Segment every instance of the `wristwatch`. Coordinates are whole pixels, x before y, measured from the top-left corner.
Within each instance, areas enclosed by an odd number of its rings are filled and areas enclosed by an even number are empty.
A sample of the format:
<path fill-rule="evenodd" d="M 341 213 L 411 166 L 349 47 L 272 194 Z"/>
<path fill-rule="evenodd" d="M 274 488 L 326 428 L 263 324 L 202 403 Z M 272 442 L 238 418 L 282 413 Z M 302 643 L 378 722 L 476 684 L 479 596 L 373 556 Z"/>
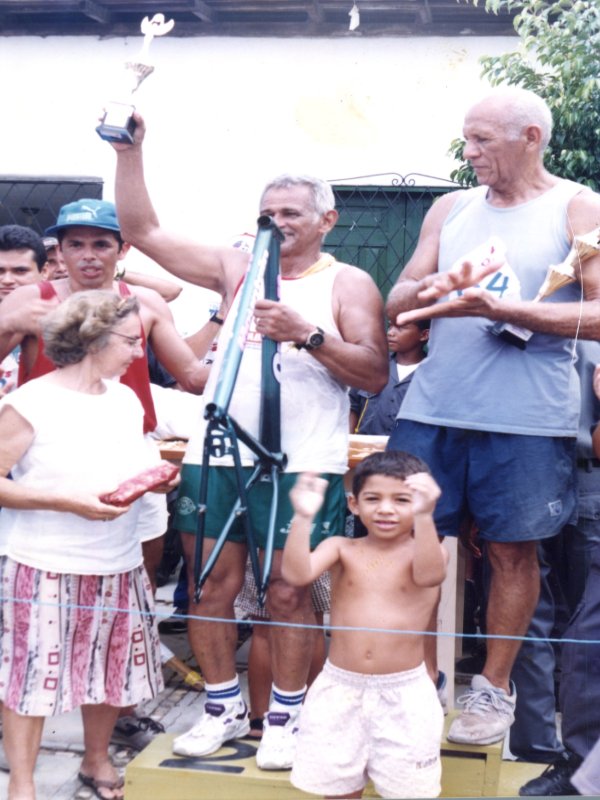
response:
<path fill-rule="evenodd" d="M 224 319 L 220 318 L 217 313 L 217 311 L 210 316 L 209 321 L 214 323 L 220 326 L 222 326 L 224 322 Z"/>
<path fill-rule="evenodd" d="M 323 345 L 325 339 L 325 335 L 323 329 L 317 326 L 308 336 L 306 342 L 294 345 L 298 349 L 305 349 L 309 351 L 314 350 Z"/>

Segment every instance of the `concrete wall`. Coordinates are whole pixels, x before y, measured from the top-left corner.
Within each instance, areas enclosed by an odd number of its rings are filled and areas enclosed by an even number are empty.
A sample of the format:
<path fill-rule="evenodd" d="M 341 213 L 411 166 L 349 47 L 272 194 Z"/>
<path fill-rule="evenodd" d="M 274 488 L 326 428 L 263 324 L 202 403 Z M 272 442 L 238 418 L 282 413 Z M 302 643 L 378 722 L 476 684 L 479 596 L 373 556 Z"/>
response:
<path fill-rule="evenodd" d="M 312 173 L 330 179 L 384 172 L 418 172 L 447 177 L 454 164 L 446 155 L 450 140 L 460 134 L 464 109 L 488 86 L 480 80 L 479 57 L 516 49 L 517 38 L 422 38 L 274 39 L 211 38 L 183 39 L 168 37 L 153 42 L 152 54 L 157 68 L 136 95 L 136 105 L 148 122 L 146 151 L 147 178 L 160 218 L 165 225 L 211 242 L 226 242 L 241 231 L 254 231 L 259 190 L 267 179 L 283 171 Z M 117 98 L 126 79 L 123 64 L 138 55 L 142 37 L 102 40 L 92 37 L 0 37 L 0 77 L 3 89 L 3 118 L 0 135 L 0 173 L 42 175 L 46 174 L 97 175 L 105 179 L 105 197 L 113 198 L 114 154 L 93 130 L 104 101 Z M 127 258 L 130 265 L 154 271 L 134 253 Z"/>

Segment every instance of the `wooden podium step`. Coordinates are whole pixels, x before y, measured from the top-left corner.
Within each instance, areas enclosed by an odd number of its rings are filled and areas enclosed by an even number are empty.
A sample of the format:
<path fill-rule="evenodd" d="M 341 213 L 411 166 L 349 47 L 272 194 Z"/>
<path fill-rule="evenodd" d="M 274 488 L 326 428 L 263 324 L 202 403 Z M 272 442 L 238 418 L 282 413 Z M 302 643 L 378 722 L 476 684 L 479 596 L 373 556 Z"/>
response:
<path fill-rule="evenodd" d="M 125 800 L 210 800 L 292 800 L 305 799 L 309 796 L 293 787 L 289 781 L 289 772 L 269 772 L 258 770 L 255 760 L 257 743 L 250 740 L 235 740 L 213 755 L 196 758 L 173 756 L 171 747 L 174 735 L 162 733 L 127 766 L 125 778 Z"/>
<path fill-rule="evenodd" d="M 173 755 L 171 748 L 174 734 L 164 734 L 159 736 L 126 767 L 125 800 L 233 800 L 295 800 L 312 797 L 292 786 L 289 780 L 289 772 L 262 771 L 257 768 L 254 757 L 257 743 L 251 740 L 236 740 L 212 755 L 200 758 L 187 758 Z M 449 743 L 444 738 L 442 745 L 442 797 L 499 797 L 502 742 L 487 746 L 468 746 Z M 379 797 L 370 784 L 365 790 L 364 797 Z M 454 714 L 446 719 L 446 731 Z"/>
<path fill-rule="evenodd" d="M 442 761 L 442 797 L 496 797 L 501 796 L 499 790 L 503 743 L 502 741 L 489 745 L 482 746 L 458 744 L 447 742 L 446 734 L 453 719 L 460 712 L 454 711 L 445 718 L 444 734 L 441 747 Z"/>

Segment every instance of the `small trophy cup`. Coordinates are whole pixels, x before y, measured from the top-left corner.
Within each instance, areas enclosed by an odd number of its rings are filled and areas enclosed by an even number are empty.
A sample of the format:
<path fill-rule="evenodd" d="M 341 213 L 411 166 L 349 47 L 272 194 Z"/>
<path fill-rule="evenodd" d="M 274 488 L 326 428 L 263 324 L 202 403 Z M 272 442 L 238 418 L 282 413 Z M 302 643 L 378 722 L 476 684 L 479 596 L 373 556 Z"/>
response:
<path fill-rule="evenodd" d="M 104 115 L 96 130 L 100 137 L 108 141 L 117 142 L 132 143 L 135 124 L 133 117 L 135 107 L 131 102 L 131 97 L 143 82 L 154 70 L 149 58 L 149 49 L 153 38 L 165 35 L 171 31 L 174 26 L 174 19 L 166 22 L 163 14 L 157 13 L 150 19 L 146 16 L 141 23 L 141 31 L 144 35 L 143 45 L 136 60 L 125 63 L 129 85 L 125 100 L 109 102 L 106 106 Z"/>
<path fill-rule="evenodd" d="M 546 276 L 533 301 L 538 302 L 551 295 L 560 288 L 577 280 L 576 269 L 578 265 L 594 255 L 600 253 L 600 227 L 584 235 L 574 237 L 572 246 L 566 258 L 560 265 L 549 265 Z M 488 328 L 491 333 L 522 350 L 526 349 L 527 343 L 533 334 L 533 332 L 525 328 L 508 323 L 498 322 Z"/>

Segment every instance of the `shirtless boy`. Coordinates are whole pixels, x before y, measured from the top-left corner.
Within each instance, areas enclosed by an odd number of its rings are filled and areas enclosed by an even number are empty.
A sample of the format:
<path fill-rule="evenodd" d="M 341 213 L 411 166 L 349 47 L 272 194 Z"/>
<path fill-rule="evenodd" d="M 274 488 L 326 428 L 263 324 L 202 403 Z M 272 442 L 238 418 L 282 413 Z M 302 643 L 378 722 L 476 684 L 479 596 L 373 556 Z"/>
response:
<path fill-rule="evenodd" d="M 312 522 L 322 502 L 327 482 L 311 473 L 301 475 L 290 495 L 295 512 L 283 556 L 283 573 L 289 584 L 302 586 L 310 583 L 326 570 L 331 572 L 331 613 L 332 635 L 328 661 L 309 691 L 302 712 L 291 782 L 302 790 L 331 797 L 360 798 L 369 777 L 382 797 L 437 797 L 440 791 L 440 747 L 444 716 L 434 686 L 424 667 L 424 634 L 446 573 L 448 558 L 438 539 L 432 515 L 440 490 L 422 460 L 406 453 L 394 451 L 369 455 L 356 469 L 349 504 L 351 512 L 359 515 L 369 534 L 357 540 L 334 536 L 321 542 L 311 554 L 309 545 Z"/>

